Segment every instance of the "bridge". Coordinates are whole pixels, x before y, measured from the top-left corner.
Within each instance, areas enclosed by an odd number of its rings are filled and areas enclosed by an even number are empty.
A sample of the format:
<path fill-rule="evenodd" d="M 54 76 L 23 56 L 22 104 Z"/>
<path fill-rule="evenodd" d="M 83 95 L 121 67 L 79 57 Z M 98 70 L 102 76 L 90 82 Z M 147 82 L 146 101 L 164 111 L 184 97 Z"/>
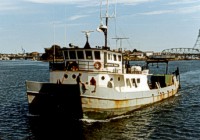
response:
<path fill-rule="evenodd" d="M 19 60 L 23 60 L 21 59 L 26 60 L 34 60 L 38 59 L 38 56 L 31 55 L 27 54 L 26 55 L 22 54 L 0 54 L 0 60 L 16 60 L 14 59 Z"/>
<path fill-rule="evenodd" d="M 194 48 L 174 48 L 166 49 L 162 51 L 162 54 L 175 55 L 176 57 L 193 58 L 200 58 L 200 49 L 196 49 L 199 48 L 200 48 L 200 31 L 199 29 L 199 33 L 196 41 L 193 47 Z"/>
<path fill-rule="evenodd" d="M 172 54 L 176 54 L 175 55 L 177 54 L 182 55 L 199 55 L 200 53 L 200 49 L 190 48 L 169 48 L 171 49 L 166 49 L 161 52 L 163 53 L 170 54 L 168 53 Z"/>

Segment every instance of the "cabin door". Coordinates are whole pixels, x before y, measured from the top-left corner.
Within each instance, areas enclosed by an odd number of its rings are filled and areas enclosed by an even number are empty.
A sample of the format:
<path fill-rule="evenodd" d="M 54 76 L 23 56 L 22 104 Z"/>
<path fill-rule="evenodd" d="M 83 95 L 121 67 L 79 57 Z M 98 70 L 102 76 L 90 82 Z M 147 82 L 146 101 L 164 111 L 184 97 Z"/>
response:
<path fill-rule="evenodd" d="M 107 68 L 107 52 L 104 52 L 104 68 Z"/>

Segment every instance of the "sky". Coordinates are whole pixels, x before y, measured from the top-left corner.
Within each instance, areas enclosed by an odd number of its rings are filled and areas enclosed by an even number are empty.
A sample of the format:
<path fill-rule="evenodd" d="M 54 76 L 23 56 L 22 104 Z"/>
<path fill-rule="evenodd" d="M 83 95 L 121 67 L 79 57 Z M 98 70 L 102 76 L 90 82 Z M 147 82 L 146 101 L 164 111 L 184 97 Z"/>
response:
<path fill-rule="evenodd" d="M 62 47 L 68 47 L 70 42 L 71 43 L 81 48 L 84 47 L 86 40 L 85 34 L 81 31 L 94 31 L 90 33 L 89 40 L 91 47 L 100 46 L 104 46 L 104 34 L 96 30 L 101 23 L 105 24 L 106 6 L 107 0 L 102 0 L 102 6 L 100 6 L 101 1 L 89 0 L 0 0 L 0 53 L 22 53 L 24 49 L 26 53 L 37 52 L 44 53 L 44 48 L 50 48 L 54 43 Z M 116 49 L 120 47 L 125 50 L 131 50 L 135 49 L 143 51 L 149 51 L 160 52 L 163 50 L 173 48 L 193 48 L 198 37 L 200 26 L 200 0 L 108 0 L 108 12 L 109 17 L 108 26 L 108 46 L 112 49 Z M 120 40 L 116 40 L 117 37 L 125 39 Z"/>

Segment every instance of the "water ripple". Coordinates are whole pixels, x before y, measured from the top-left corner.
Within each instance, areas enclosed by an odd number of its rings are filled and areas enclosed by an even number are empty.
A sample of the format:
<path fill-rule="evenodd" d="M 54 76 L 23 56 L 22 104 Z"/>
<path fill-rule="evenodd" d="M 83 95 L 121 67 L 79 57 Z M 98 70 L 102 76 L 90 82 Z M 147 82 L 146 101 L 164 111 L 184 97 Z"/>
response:
<path fill-rule="evenodd" d="M 28 108 L 25 85 L 25 80 L 42 81 L 48 81 L 49 77 L 48 68 L 48 63 L 41 62 L 21 61 L 1 61 L 0 66 L 0 134 L 0 140 L 25 140 L 51 139 L 55 136 L 55 139 L 61 139 L 60 135 L 66 139 L 70 139 L 70 135 L 76 139 L 87 140 L 181 140 L 200 139 L 200 93 L 199 95 L 200 87 L 200 61 L 176 61 L 169 64 L 170 67 L 179 67 L 181 75 L 181 88 L 177 96 L 147 107 L 130 113 L 126 115 L 119 116 L 105 120 L 90 120 L 84 119 L 79 122 L 69 122 L 60 118 L 55 121 L 54 118 L 51 121 L 46 118 L 41 121 L 38 116 L 32 116 L 28 115 Z M 48 132 L 43 131 L 48 129 Z M 66 129 L 59 129 L 63 127 Z M 174 71 L 171 68 L 170 71 Z"/>

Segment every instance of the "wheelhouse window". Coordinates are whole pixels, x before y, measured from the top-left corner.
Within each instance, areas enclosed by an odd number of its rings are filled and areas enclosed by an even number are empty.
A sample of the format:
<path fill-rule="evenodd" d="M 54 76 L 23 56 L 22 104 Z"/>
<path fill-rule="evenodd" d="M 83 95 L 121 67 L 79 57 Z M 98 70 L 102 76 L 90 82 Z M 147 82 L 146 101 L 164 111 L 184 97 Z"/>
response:
<path fill-rule="evenodd" d="M 113 54 L 114 61 L 117 61 L 116 54 Z"/>
<path fill-rule="evenodd" d="M 112 58 L 111 54 L 108 53 L 108 60 L 112 60 Z"/>
<path fill-rule="evenodd" d="M 129 86 L 131 89 L 131 84 L 129 78 L 126 78 L 126 82 L 128 88 Z"/>
<path fill-rule="evenodd" d="M 76 59 L 76 55 L 75 51 L 69 51 L 70 60 L 71 59 Z"/>
<path fill-rule="evenodd" d="M 65 59 L 69 59 L 68 51 L 64 51 L 63 54 L 64 52 L 64 57 Z"/>
<path fill-rule="evenodd" d="M 138 77 L 137 79 L 137 83 L 140 83 L 140 79 Z"/>
<path fill-rule="evenodd" d="M 132 85 L 136 87 L 137 87 L 136 79 L 134 78 L 132 78 L 131 81 L 132 81 Z"/>
<path fill-rule="evenodd" d="M 78 60 L 79 59 L 84 59 L 84 55 L 83 51 L 77 51 Z"/>
<path fill-rule="evenodd" d="M 101 59 L 100 52 L 101 51 L 94 51 L 94 55 L 96 60 L 100 60 Z"/>
<path fill-rule="evenodd" d="M 118 55 L 118 61 L 121 61 L 122 60 L 121 57 L 122 59 L 121 55 Z"/>
<path fill-rule="evenodd" d="M 92 51 L 85 51 L 86 55 L 86 59 L 90 59 L 91 61 L 93 59 L 92 55 Z"/>

